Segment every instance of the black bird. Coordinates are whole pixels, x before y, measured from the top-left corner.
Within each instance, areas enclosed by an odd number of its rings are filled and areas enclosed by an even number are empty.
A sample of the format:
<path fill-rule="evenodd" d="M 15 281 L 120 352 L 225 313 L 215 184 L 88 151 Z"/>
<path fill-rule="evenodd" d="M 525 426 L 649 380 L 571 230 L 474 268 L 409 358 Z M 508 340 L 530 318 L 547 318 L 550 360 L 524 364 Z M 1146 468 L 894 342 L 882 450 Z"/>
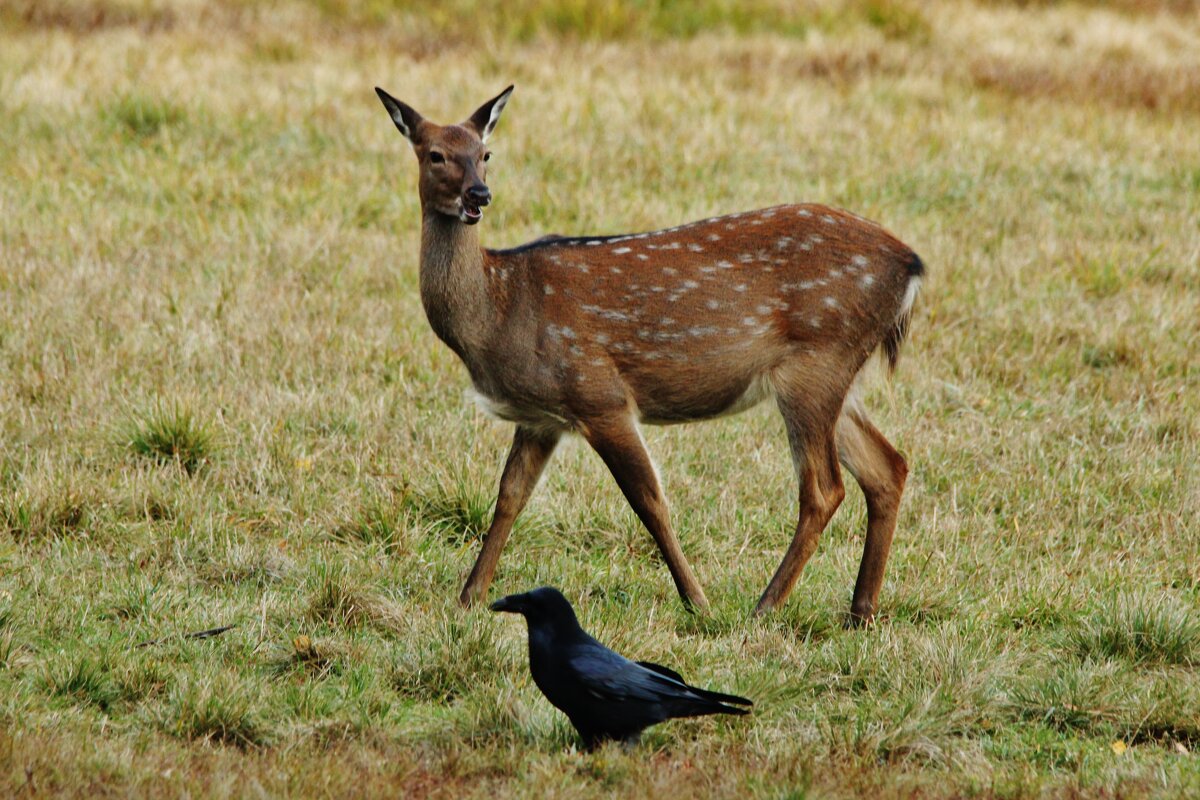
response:
<path fill-rule="evenodd" d="M 719 714 L 747 714 L 749 710 L 725 704 L 752 706 L 748 699 L 689 686 L 677 672 L 652 662 L 633 662 L 604 646 L 582 629 L 570 604 L 557 588 L 543 587 L 525 593 L 506 596 L 489 605 L 491 610 L 522 614 L 528 623 L 530 669 L 535 683 L 549 701 L 567 715 L 589 751 L 606 740 L 619 740 L 628 747 L 637 743 L 644 728 L 672 718 Z"/>

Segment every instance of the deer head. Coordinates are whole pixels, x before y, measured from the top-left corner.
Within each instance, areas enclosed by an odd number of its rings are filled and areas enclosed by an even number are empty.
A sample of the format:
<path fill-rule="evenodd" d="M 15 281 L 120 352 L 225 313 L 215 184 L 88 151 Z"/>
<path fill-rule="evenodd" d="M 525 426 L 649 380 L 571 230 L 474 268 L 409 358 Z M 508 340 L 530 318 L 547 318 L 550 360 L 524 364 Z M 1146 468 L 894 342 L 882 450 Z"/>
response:
<path fill-rule="evenodd" d="M 418 159 L 420 171 L 419 191 L 423 214 L 435 213 L 459 219 L 463 224 L 474 225 L 482 219 L 482 209 L 491 202 L 491 194 L 486 184 L 486 169 L 490 154 L 486 144 L 496 125 L 514 87 L 510 85 L 501 93 L 485 103 L 461 124 L 441 126 L 423 118 L 416 110 L 376 86 L 376 91 L 399 131 L 411 144 Z"/>

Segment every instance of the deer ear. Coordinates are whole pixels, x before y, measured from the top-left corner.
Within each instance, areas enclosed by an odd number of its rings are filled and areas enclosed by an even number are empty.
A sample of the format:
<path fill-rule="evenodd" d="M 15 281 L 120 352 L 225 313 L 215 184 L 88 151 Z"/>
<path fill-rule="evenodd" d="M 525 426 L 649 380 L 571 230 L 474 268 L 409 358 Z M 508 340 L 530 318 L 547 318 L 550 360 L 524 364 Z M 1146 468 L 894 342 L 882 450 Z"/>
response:
<path fill-rule="evenodd" d="M 393 97 L 377 86 L 376 92 L 401 134 L 415 146 L 418 127 L 422 119 L 419 113 L 409 106 Z"/>
<path fill-rule="evenodd" d="M 486 143 L 494 129 L 514 87 L 510 85 L 501 93 L 481 106 L 464 124 L 477 132 L 481 140 Z"/>

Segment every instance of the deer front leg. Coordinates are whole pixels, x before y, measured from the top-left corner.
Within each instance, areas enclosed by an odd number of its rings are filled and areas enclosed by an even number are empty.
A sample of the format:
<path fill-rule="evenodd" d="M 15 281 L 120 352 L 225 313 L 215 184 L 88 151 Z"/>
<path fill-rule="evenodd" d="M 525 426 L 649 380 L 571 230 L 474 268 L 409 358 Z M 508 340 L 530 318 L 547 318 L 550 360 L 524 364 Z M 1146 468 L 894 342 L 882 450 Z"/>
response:
<path fill-rule="evenodd" d="M 597 420 L 588 420 L 580 431 L 600 456 L 616 480 L 617 484 L 639 518 L 653 537 L 667 565 L 681 598 L 690 610 L 708 608 L 708 601 L 685 557 L 670 524 L 666 500 L 661 489 L 653 464 L 634 420 L 628 414 Z"/>
<path fill-rule="evenodd" d="M 466 607 L 485 598 L 500 556 L 516 518 L 524 507 L 561 436 L 561 432 L 518 426 L 502 475 L 493 519 L 484 540 L 480 554 L 460 595 L 460 602 Z"/>

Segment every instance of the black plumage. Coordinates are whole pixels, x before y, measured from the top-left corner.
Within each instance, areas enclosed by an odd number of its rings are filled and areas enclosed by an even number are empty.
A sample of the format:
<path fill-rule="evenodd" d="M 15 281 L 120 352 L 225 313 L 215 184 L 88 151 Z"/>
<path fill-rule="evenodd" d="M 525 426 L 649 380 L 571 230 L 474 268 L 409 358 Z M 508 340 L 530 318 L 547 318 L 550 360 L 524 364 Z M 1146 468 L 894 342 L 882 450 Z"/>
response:
<path fill-rule="evenodd" d="M 521 594 L 509 595 L 491 604 L 491 610 L 522 614 L 528 623 L 530 668 L 534 682 L 551 703 L 566 714 L 589 750 L 606 740 L 617 740 L 629 745 L 636 744 L 643 729 L 671 718 L 719 714 L 747 714 L 749 710 L 729 705 L 751 706 L 751 700 L 689 686 L 675 670 L 648 662 L 633 662 L 604 646 L 582 629 L 569 602 L 556 588 L 544 587 Z"/>

